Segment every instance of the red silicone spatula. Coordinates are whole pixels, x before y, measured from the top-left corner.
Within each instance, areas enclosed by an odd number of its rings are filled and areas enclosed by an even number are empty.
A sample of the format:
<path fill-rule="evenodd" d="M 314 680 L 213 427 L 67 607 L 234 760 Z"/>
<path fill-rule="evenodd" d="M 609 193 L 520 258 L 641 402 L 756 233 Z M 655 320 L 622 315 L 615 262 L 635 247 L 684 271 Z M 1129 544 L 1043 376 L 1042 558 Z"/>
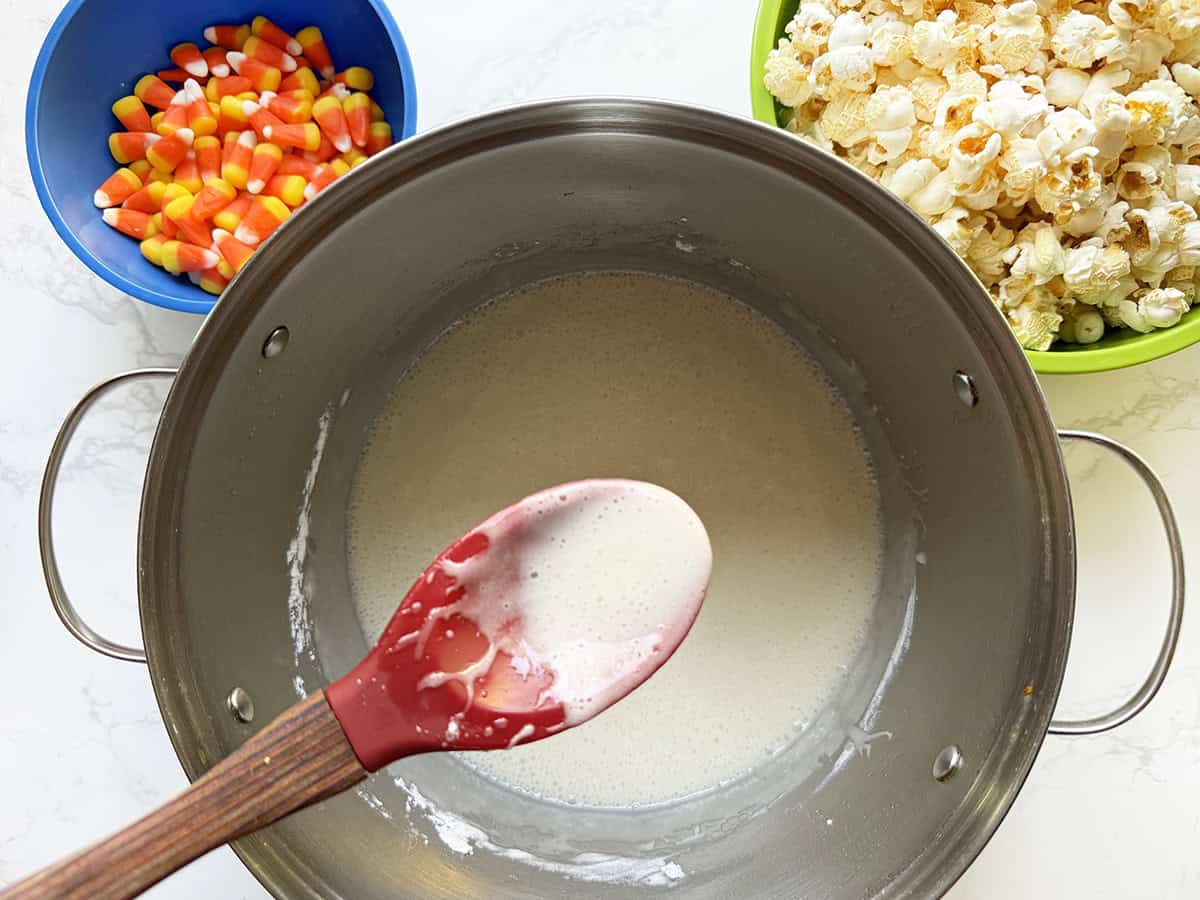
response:
<path fill-rule="evenodd" d="M 413 585 L 370 654 L 344 678 L 290 708 L 175 799 L 112 837 L 9 888 L 0 897 L 108 900 L 132 897 L 211 849 L 347 789 L 397 758 L 430 751 L 500 749 L 545 738 L 590 719 L 640 685 L 672 655 L 698 614 L 711 572 L 711 550 L 702 523 L 682 500 L 665 489 L 642 482 L 608 479 L 575 482 L 535 494 L 495 515 L 444 550 Z"/>

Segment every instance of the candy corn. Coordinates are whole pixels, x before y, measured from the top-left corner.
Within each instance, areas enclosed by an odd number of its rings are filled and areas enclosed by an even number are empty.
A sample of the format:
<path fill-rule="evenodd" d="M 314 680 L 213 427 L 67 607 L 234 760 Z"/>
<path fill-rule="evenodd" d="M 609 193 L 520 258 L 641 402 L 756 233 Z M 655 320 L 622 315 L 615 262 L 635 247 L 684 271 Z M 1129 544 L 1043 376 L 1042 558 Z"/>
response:
<path fill-rule="evenodd" d="M 228 284 L 229 279 L 218 267 L 198 272 L 189 272 L 189 279 L 195 284 L 208 293 L 219 296 Z"/>
<path fill-rule="evenodd" d="M 237 75 L 230 75 L 225 77 L 210 79 L 206 88 L 206 95 L 208 99 L 218 101 L 227 96 L 235 96 L 252 90 L 253 86 L 249 78 Z"/>
<path fill-rule="evenodd" d="M 150 214 L 133 210 L 121 208 L 110 208 L 103 211 L 102 216 L 105 223 L 117 230 L 140 241 L 154 236 L 159 233 L 159 227 Z"/>
<path fill-rule="evenodd" d="M 186 90 L 181 90 L 176 93 L 171 105 L 164 112 L 156 114 L 154 123 L 155 129 L 160 135 L 165 136 L 181 128 L 188 127 L 188 111 Z"/>
<path fill-rule="evenodd" d="M 316 100 L 312 107 L 313 117 L 319 126 L 321 131 L 330 141 L 338 151 L 343 153 L 351 149 L 353 143 L 350 133 L 348 123 L 341 103 L 336 97 L 329 96 Z"/>
<path fill-rule="evenodd" d="M 165 210 L 171 203 L 180 198 L 189 195 L 188 191 L 181 186 L 173 183 L 165 186 L 162 197 L 160 212 Z M 161 222 L 162 232 L 168 239 L 174 239 L 178 233 L 178 227 L 175 221 L 169 217 L 164 216 Z"/>
<path fill-rule="evenodd" d="M 164 182 L 149 182 L 122 202 L 122 208 L 152 215 L 161 211 L 162 207 L 162 198 L 167 186 Z"/>
<path fill-rule="evenodd" d="M 220 228 L 231 232 L 235 231 L 254 199 L 253 195 L 243 192 L 230 204 L 215 215 L 212 220 L 213 224 Z"/>
<path fill-rule="evenodd" d="M 242 51 L 246 56 L 274 67 L 285 73 L 295 71 L 298 67 L 295 59 L 285 51 L 257 36 L 251 36 L 244 44 Z"/>
<path fill-rule="evenodd" d="M 350 136 L 354 145 L 361 148 L 366 146 L 369 128 L 372 121 L 371 99 L 367 94 L 360 92 L 352 93 L 342 104 Z"/>
<path fill-rule="evenodd" d="M 162 266 L 162 246 L 169 240 L 164 233 L 160 232 L 149 238 L 142 241 L 140 245 L 140 249 L 143 257 L 153 264 L 160 267 Z"/>
<path fill-rule="evenodd" d="M 146 158 L 147 150 L 156 142 L 160 140 L 160 135 L 147 132 L 120 132 L 109 135 L 109 146 L 110 152 L 116 162 L 122 165 Z"/>
<path fill-rule="evenodd" d="M 235 238 L 243 243 L 254 246 L 267 239 L 291 214 L 287 206 L 275 196 L 260 196 L 253 200 L 234 233 Z"/>
<path fill-rule="evenodd" d="M 320 143 L 316 151 L 305 151 L 306 157 L 318 163 L 327 162 L 332 159 L 337 155 L 337 150 L 329 140 L 322 133 Z"/>
<path fill-rule="evenodd" d="M 282 80 L 280 87 L 280 91 L 306 90 L 314 97 L 321 93 L 320 84 L 312 69 L 307 66 L 302 66 Z"/>
<path fill-rule="evenodd" d="M 241 133 L 231 141 L 232 133 L 226 137 L 221 172 L 221 177 L 239 190 L 246 189 L 254 150 L 258 142 L 254 131 L 248 130 Z"/>
<path fill-rule="evenodd" d="M 218 212 L 226 207 L 236 199 L 238 192 L 236 188 L 222 179 L 216 178 L 205 184 L 196 197 L 192 210 L 193 215 L 202 222 L 210 219 Z"/>
<path fill-rule="evenodd" d="M 261 192 L 265 196 L 276 197 L 293 209 L 303 204 L 306 200 L 305 191 L 308 185 L 303 176 L 297 175 L 275 175 L 267 183 Z"/>
<path fill-rule="evenodd" d="M 177 83 L 181 84 L 193 76 L 185 70 L 180 68 L 160 69 L 156 74 L 159 79 L 165 82 Z"/>
<path fill-rule="evenodd" d="M 315 26 L 309 26 L 297 33 L 296 38 L 303 50 L 303 54 L 313 65 L 322 76 L 328 79 L 334 76 L 335 68 L 329 51 L 319 28 Z"/>
<path fill-rule="evenodd" d="M 334 181 L 339 175 L 332 165 L 322 165 L 313 176 L 309 179 L 309 183 L 306 187 L 304 192 L 306 200 L 310 200 L 314 197 L 322 190 Z"/>
<path fill-rule="evenodd" d="M 322 99 L 326 97 L 334 97 L 340 102 L 344 102 L 354 92 L 344 84 L 336 83 L 329 83 L 324 90 L 318 95 L 317 99 Z"/>
<path fill-rule="evenodd" d="M 254 248 L 238 240 L 228 231 L 218 228 L 212 232 L 213 245 L 224 259 L 232 266 L 235 272 L 240 271 L 253 253 Z"/>
<path fill-rule="evenodd" d="M 231 69 L 227 61 L 227 50 L 218 46 L 208 47 L 202 52 L 211 77 L 225 77 L 231 74 Z"/>
<path fill-rule="evenodd" d="M 170 50 L 169 56 L 174 64 L 187 72 L 194 78 L 203 78 L 209 75 L 208 63 L 198 47 L 193 43 L 187 42 L 178 44 Z"/>
<path fill-rule="evenodd" d="M 249 127 L 249 120 L 243 108 L 244 101 L 240 100 L 235 96 L 223 96 L 220 101 L 218 123 L 218 134 L 222 136 L 232 131 L 239 132 Z"/>
<path fill-rule="evenodd" d="M 264 94 L 260 100 L 265 101 L 270 112 L 287 124 L 301 124 L 313 119 L 313 95 L 303 88 L 274 95 Z"/>
<path fill-rule="evenodd" d="M 142 187 L 141 178 L 128 168 L 119 168 L 96 190 L 93 197 L 94 205 L 99 208 L 104 209 L 120 205 Z"/>
<path fill-rule="evenodd" d="M 188 151 L 183 161 L 178 165 L 173 174 L 173 182 L 186 188 L 191 193 L 198 193 L 204 185 L 199 173 L 199 168 L 194 149 Z"/>
<path fill-rule="evenodd" d="M 243 111 L 259 138 L 263 140 L 268 140 L 267 129 L 272 126 L 278 126 L 284 124 L 262 104 L 256 101 L 243 101 Z"/>
<path fill-rule="evenodd" d="M 139 79 L 134 88 L 134 95 L 146 104 L 164 110 L 170 105 L 175 96 L 176 92 L 155 75 L 148 74 Z"/>
<path fill-rule="evenodd" d="M 298 150 L 316 150 L 320 144 L 320 131 L 315 122 L 305 122 L 301 125 L 291 125 L 277 120 L 263 127 L 263 136 L 274 144 Z"/>
<path fill-rule="evenodd" d="M 172 172 L 184 159 L 194 140 L 194 134 L 189 128 L 181 128 L 164 137 L 150 146 L 146 153 L 146 157 L 151 163 L 154 168 L 167 172 Z"/>
<path fill-rule="evenodd" d="M 294 57 L 303 54 L 303 47 L 295 38 L 265 17 L 260 15 L 255 17 L 251 23 L 251 33 L 273 44 Z"/>
<path fill-rule="evenodd" d="M 161 246 L 162 267 L 173 274 L 197 271 L 214 268 L 220 260 L 220 256 L 214 250 L 175 240 L 169 240 Z"/>
<path fill-rule="evenodd" d="M 246 41 L 251 35 L 250 25 L 217 25 L 208 27 L 204 31 L 204 38 L 210 43 L 229 50 L 241 51 Z"/>
<path fill-rule="evenodd" d="M 351 67 L 335 75 L 333 80 L 338 84 L 342 84 L 355 91 L 369 92 L 374 86 L 374 76 L 370 69 L 363 67 Z"/>
<path fill-rule="evenodd" d="M 113 113 L 125 128 L 131 132 L 148 132 L 152 130 L 150 117 L 141 99 L 131 94 L 118 100 L 112 106 Z"/>
<path fill-rule="evenodd" d="M 197 137 L 193 144 L 193 150 L 196 156 L 199 174 L 202 184 L 206 184 L 210 181 L 220 177 L 222 160 L 222 146 L 220 140 L 214 136 Z"/>
<path fill-rule="evenodd" d="M 237 74 L 249 80 L 251 84 L 251 89 L 259 93 L 279 90 L 282 78 L 282 72 L 278 67 L 242 53 L 236 52 L 230 52 L 227 56 L 230 65 Z"/>
<path fill-rule="evenodd" d="M 370 127 L 365 150 L 368 156 L 372 156 L 391 145 L 394 141 L 391 128 L 387 121 L 382 122 L 373 122 Z"/>
<path fill-rule="evenodd" d="M 301 156 L 294 154 L 286 154 L 281 161 L 278 170 L 278 174 L 285 175 L 300 175 L 311 182 L 321 168 L 321 164 L 308 160 Z"/>
<path fill-rule="evenodd" d="M 189 193 L 179 197 L 167 205 L 163 210 L 164 221 L 170 220 L 177 226 L 179 237 L 189 243 L 199 246 L 208 246 L 211 241 L 211 233 L 207 224 L 193 213 L 196 198 Z"/>
<path fill-rule="evenodd" d="M 353 169 L 367 160 L 367 154 L 355 147 L 340 155 L 339 159 L 346 164 L 349 169 Z"/>
<path fill-rule="evenodd" d="M 193 79 L 189 79 L 184 86 L 188 126 L 196 136 L 203 136 L 215 134 L 218 126 L 218 119 L 213 114 L 203 88 Z"/>
<path fill-rule="evenodd" d="M 110 135 L 108 148 L 120 167 L 95 193 L 94 199 L 107 225 L 136 239 L 146 260 L 176 275 L 184 274 L 204 291 L 219 295 L 257 249 L 298 208 L 393 140 L 383 109 L 369 96 L 375 78 L 369 69 L 355 65 L 338 72 L 319 28 L 311 25 L 294 36 L 265 16 L 255 16 L 249 24 L 218 24 L 205 29 L 206 49 L 186 40 L 170 48 L 164 69 L 137 77 L 132 93 L 113 102 L 112 111 L 124 130 Z"/>
<path fill-rule="evenodd" d="M 251 194 L 259 194 L 273 177 L 282 161 L 284 152 L 277 145 L 267 142 L 261 142 L 256 145 L 253 152 L 246 188 Z"/>

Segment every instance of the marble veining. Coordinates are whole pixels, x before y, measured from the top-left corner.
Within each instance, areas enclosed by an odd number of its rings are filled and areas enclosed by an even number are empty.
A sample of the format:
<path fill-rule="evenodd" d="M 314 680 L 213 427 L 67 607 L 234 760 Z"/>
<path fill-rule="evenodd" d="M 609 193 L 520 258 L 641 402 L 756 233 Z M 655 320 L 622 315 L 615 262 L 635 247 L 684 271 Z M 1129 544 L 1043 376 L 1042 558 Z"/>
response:
<path fill-rule="evenodd" d="M 144 667 L 99 658 L 69 638 L 50 609 L 38 564 L 35 525 L 38 486 L 47 452 L 61 418 L 89 385 L 126 368 L 175 365 L 186 351 L 200 320 L 137 303 L 100 283 L 65 248 L 38 207 L 23 151 L 23 105 L 29 70 L 61 2 L 2 0 L 0 20 L 0 265 L 0 584 L 0 885 L 91 841 L 182 789 L 186 781 L 166 738 Z M 1149 711 L 1109 736 L 1048 739 L 1028 783 L 996 837 L 950 896 L 955 900 L 1008 900 L 1013 897 L 1178 898 L 1200 894 L 1200 639 L 1187 622 L 1171 677 Z M 511 102 L 599 92 L 668 97 L 748 115 L 746 66 L 754 0 L 605 0 L 539 0 L 502 4 L 473 0 L 452 4 L 392 0 L 417 68 L 422 130 Z M 1167 608 L 1166 554 L 1152 505 L 1134 478 L 1087 447 L 1067 453 L 1079 525 L 1080 569 L 1078 621 L 1060 715 L 1087 715 L 1111 705 L 1139 682 L 1154 655 Z M 57 531 L 66 582 L 91 623 L 117 640 L 135 643 L 134 540 L 141 473 L 162 395 L 160 384 L 120 391 L 88 420 L 64 469 Z M 1079 379 L 1042 379 L 1057 424 L 1100 430 L 1128 442 L 1157 468 L 1173 497 L 1186 541 L 1200 529 L 1200 494 L 1192 484 L 1200 445 L 1200 347 L 1140 368 Z M 225 848 L 152 890 L 150 897 L 263 900 L 267 895 Z"/>

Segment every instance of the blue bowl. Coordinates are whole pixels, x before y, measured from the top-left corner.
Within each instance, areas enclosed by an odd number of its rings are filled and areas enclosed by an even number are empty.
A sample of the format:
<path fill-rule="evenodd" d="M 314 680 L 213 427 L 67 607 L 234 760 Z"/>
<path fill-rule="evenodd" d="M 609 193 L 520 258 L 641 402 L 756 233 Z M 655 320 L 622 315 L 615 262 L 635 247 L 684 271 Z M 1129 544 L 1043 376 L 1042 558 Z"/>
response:
<path fill-rule="evenodd" d="M 336 66 L 364 65 L 374 71 L 376 82 L 372 95 L 385 111 L 398 139 L 413 135 L 416 124 L 416 94 L 411 61 L 397 25 L 381 0 L 206 0 L 194 3 L 149 3 L 144 0 L 71 0 L 51 27 L 35 62 L 26 107 L 26 150 L 39 200 L 61 238 L 92 271 L 115 287 L 139 299 L 168 309 L 204 314 L 214 306 L 217 298 L 145 261 L 136 242 L 106 225 L 91 200 L 95 189 L 117 168 L 107 149 L 108 134 L 123 129 L 110 110 L 113 101 L 131 92 L 140 75 L 169 67 L 168 50 L 177 43 L 190 40 L 204 47 L 203 31 L 208 25 L 247 22 L 260 13 L 293 33 L 308 25 L 320 26 Z"/>

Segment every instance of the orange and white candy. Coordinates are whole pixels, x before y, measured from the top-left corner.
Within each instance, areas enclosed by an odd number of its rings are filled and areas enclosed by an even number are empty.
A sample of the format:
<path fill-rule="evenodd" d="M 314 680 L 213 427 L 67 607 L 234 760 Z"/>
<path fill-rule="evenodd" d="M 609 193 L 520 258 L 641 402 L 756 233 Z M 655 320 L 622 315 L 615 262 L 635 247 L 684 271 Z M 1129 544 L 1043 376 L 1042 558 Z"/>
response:
<path fill-rule="evenodd" d="M 191 193 L 197 193 L 203 188 L 203 181 L 200 175 L 198 164 L 194 149 L 188 151 L 183 160 L 176 168 L 173 174 L 173 182 L 184 187 Z"/>
<path fill-rule="evenodd" d="M 96 190 L 93 196 L 94 206 L 103 209 L 120 205 L 126 200 L 142 188 L 142 182 L 138 175 L 128 168 L 122 168 L 118 169 L 104 181 L 100 188 Z"/>
<path fill-rule="evenodd" d="M 140 241 L 155 236 L 161 230 L 154 216 L 146 213 L 124 208 L 110 208 L 103 211 L 102 216 L 105 223 L 117 230 Z"/>
<path fill-rule="evenodd" d="M 116 162 L 122 165 L 126 165 L 134 161 L 146 159 L 148 149 L 161 139 L 160 135 L 150 132 L 118 132 L 110 135 L 109 140 L 109 146 L 110 152 Z"/>
<path fill-rule="evenodd" d="M 117 100 L 112 107 L 113 113 L 127 130 L 131 132 L 149 132 L 153 130 L 151 125 L 150 116 L 141 99 L 134 95 L 130 95 Z"/>
<path fill-rule="evenodd" d="M 221 177 L 240 191 L 246 188 L 254 150 L 258 142 L 255 132 L 247 129 L 231 141 L 232 133 L 227 135 L 221 172 Z"/>
<path fill-rule="evenodd" d="M 227 262 L 232 266 L 235 271 L 240 271 L 255 251 L 253 247 L 238 240 L 228 231 L 219 228 L 212 231 L 212 239 L 213 245 Z"/>
<path fill-rule="evenodd" d="M 218 264 L 220 257 L 216 251 L 176 240 L 169 240 L 161 245 L 162 266 L 173 274 L 211 269 Z"/>
<path fill-rule="evenodd" d="M 260 195 L 253 200 L 234 233 L 236 239 L 253 247 L 266 240 L 292 213 L 278 197 Z"/>
<path fill-rule="evenodd" d="M 255 17 L 251 23 L 251 33 L 273 44 L 292 56 L 299 56 L 303 54 L 303 48 L 298 40 L 265 17 L 260 15 Z"/>
<path fill-rule="evenodd" d="M 224 48 L 217 46 L 213 46 L 203 50 L 203 55 L 209 70 L 210 77 L 225 77 L 231 74 L 231 69 L 228 63 L 226 55 L 228 51 Z"/>
<path fill-rule="evenodd" d="M 238 192 L 232 185 L 220 178 L 215 178 L 205 184 L 196 197 L 192 209 L 193 216 L 201 221 L 207 221 L 230 204 L 237 198 Z"/>
<path fill-rule="evenodd" d="M 171 105 L 176 93 L 168 85 L 155 75 L 144 75 L 135 85 L 134 95 L 145 103 L 158 109 L 164 110 Z"/>
<path fill-rule="evenodd" d="M 251 34 L 251 29 L 249 25 L 217 25 L 206 28 L 203 33 L 205 40 L 224 49 L 240 51 Z"/>
<path fill-rule="evenodd" d="M 163 182 L 151 181 L 124 200 L 120 207 L 152 215 L 162 210 L 162 196 L 168 186 Z"/>
<path fill-rule="evenodd" d="M 193 150 L 197 160 L 200 179 L 203 184 L 220 177 L 222 160 L 222 146 L 220 141 L 216 136 L 208 135 L 196 138 L 193 144 Z"/>
<path fill-rule="evenodd" d="M 173 172 L 178 165 L 183 161 L 191 147 L 194 140 L 194 133 L 188 128 L 180 128 L 152 144 L 146 151 L 146 157 L 154 168 L 166 172 Z"/>
<path fill-rule="evenodd" d="M 382 108 L 366 93 L 375 85 L 371 70 L 355 65 L 338 72 L 320 29 L 311 25 L 293 35 L 265 16 L 255 16 L 250 24 L 220 24 L 204 29 L 209 48 L 185 41 L 169 49 L 171 67 L 138 78 L 131 94 L 114 101 L 111 110 L 126 130 L 109 136 L 109 150 L 120 166 L 92 196 L 108 225 L 138 240 L 143 257 L 175 275 L 184 274 L 205 291 L 218 295 L 261 245 L 298 208 L 370 156 L 393 142 Z"/>
<path fill-rule="evenodd" d="M 196 44 L 188 42 L 178 44 L 170 50 L 169 56 L 174 64 L 194 78 L 206 78 L 209 74 L 209 67 L 206 59 Z"/>
<path fill-rule="evenodd" d="M 298 67 L 295 58 L 280 48 L 258 36 L 251 36 L 245 43 L 241 51 L 247 56 L 279 69 L 285 73 L 294 72 Z"/>
<path fill-rule="evenodd" d="M 196 200 L 194 196 L 188 193 L 175 199 L 165 206 L 163 210 L 163 219 L 174 223 L 177 229 L 177 234 L 187 242 L 199 246 L 209 246 L 211 239 L 210 229 L 204 221 L 198 218 L 193 212 Z"/>
<path fill-rule="evenodd" d="M 345 153 L 352 148 L 353 144 L 348 123 L 341 102 L 335 96 L 327 96 L 319 99 L 314 103 L 312 108 L 313 116 L 323 133 L 340 153 Z"/>
<path fill-rule="evenodd" d="M 354 144 L 361 148 L 365 148 L 368 139 L 370 126 L 372 122 L 372 102 L 369 96 L 362 92 L 355 92 L 344 100 L 342 105 L 350 136 Z"/>
<path fill-rule="evenodd" d="M 254 196 L 246 192 L 241 192 L 234 201 L 215 215 L 211 221 L 214 225 L 231 233 L 237 229 L 254 199 Z"/>
<path fill-rule="evenodd" d="M 319 28 L 315 26 L 308 26 L 297 33 L 296 38 L 303 50 L 303 54 L 327 80 L 335 75 L 335 68 L 329 51 Z"/>

